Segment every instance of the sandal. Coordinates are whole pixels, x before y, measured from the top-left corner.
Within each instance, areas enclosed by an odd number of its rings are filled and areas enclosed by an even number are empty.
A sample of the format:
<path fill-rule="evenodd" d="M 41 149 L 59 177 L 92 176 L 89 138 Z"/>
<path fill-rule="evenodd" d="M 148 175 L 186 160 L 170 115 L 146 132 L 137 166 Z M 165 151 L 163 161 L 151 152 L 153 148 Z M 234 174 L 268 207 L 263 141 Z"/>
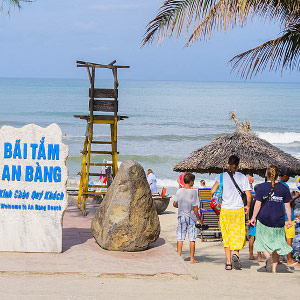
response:
<path fill-rule="evenodd" d="M 241 270 L 241 264 L 239 258 L 236 254 L 233 254 L 232 257 L 233 264 L 233 268 L 236 270 Z"/>
<path fill-rule="evenodd" d="M 232 270 L 232 264 L 226 264 L 225 266 L 225 270 Z"/>

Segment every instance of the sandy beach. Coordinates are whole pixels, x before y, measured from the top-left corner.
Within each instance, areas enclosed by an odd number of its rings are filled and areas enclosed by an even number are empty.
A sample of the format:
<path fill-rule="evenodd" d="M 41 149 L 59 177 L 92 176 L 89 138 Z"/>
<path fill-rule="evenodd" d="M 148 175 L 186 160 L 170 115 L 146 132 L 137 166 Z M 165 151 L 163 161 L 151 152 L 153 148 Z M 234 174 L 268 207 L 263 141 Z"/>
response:
<path fill-rule="evenodd" d="M 248 251 L 247 246 L 240 253 L 243 271 L 225 271 L 223 247 L 221 242 L 201 242 L 199 238 L 196 243 L 196 257 L 201 263 L 192 265 L 189 262 L 189 256 L 188 241 L 184 243 L 182 258 L 186 266 L 192 273 L 194 277 L 176 276 L 163 274 L 156 276 L 103 276 L 97 277 L 74 274 L 58 274 L 44 275 L 31 273 L 23 274 L 5 272 L 1 273 L 0 288 L 1 299 L 103 299 L 191 299 L 195 298 L 216 299 L 234 299 L 238 300 L 243 298 L 256 299 L 299 299 L 298 291 L 300 275 L 300 268 L 287 268 L 285 264 L 280 266 L 277 275 L 264 272 L 264 264 L 248 260 Z M 171 202 L 166 212 L 160 216 L 161 228 L 161 237 L 172 247 L 175 255 L 176 239 L 177 213 Z M 71 197 L 70 201 L 76 201 L 76 197 Z M 45 268 L 48 261 L 45 261 Z"/>

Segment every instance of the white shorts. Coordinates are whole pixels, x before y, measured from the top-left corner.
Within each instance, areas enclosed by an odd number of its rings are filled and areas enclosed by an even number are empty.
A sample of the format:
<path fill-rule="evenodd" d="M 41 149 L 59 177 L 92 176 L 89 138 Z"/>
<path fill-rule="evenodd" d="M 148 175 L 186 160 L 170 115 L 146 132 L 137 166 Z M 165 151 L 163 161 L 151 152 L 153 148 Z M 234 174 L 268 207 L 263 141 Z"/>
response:
<path fill-rule="evenodd" d="M 197 235 L 197 233 L 195 225 L 195 221 L 191 218 L 187 216 L 179 216 L 178 218 L 177 237 L 177 241 L 184 241 L 186 236 L 186 233 L 188 233 L 189 242 L 196 241 Z"/>

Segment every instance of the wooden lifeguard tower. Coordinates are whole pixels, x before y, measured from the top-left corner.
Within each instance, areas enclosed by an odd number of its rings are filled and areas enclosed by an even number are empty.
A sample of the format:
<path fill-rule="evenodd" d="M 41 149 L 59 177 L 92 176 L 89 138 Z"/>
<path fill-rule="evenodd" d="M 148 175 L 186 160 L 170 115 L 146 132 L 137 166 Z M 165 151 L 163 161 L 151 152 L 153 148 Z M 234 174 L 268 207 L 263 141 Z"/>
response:
<path fill-rule="evenodd" d="M 116 174 L 118 170 L 117 159 L 117 122 L 129 117 L 118 115 L 118 85 L 117 70 L 120 68 L 129 68 L 129 66 L 123 66 L 115 65 L 116 61 L 115 60 L 106 65 L 82 61 L 77 61 L 77 67 L 82 67 L 87 69 L 90 83 L 89 96 L 89 115 L 75 115 L 73 116 L 87 121 L 87 131 L 82 152 L 82 162 L 80 176 L 80 180 L 77 205 L 84 215 L 86 215 L 85 203 L 86 199 L 89 195 L 103 195 L 107 192 L 95 189 L 106 189 L 110 186 L 112 179 Z M 112 70 L 114 81 L 114 88 L 112 89 L 95 88 L 95 72 L 97 68 Z M 95 140 L 93 139 L 94 125 L 102 125 L 110 125 L 110 140 L 103 141 Z M 91 154 L 96 155 L 111 155 L 111 162 L 107 162 L 103 161 L 102 163 L 91 161 Z M 89 184 L 89 177 L 99 177 L 106 177 L 106 184 L 97 185 L 93 184 Z M 91 167 L 105 167 L 106 169 L 105 173 L 95 172 L 91 171 Z M 104 147 L 104 145 L 111 145 L 111 151 L 100 149 L 94 149 L 94 147 Z M 105 114 L 99 114 L 99 112 L 105 112 Z"/>

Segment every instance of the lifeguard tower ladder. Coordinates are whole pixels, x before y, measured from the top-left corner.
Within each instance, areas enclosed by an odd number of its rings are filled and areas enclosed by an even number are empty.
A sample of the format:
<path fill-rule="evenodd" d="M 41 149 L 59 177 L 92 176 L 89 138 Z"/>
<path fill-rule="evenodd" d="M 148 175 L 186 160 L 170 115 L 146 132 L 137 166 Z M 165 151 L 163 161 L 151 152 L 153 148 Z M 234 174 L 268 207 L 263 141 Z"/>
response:
<path fill-rule="evenodd" d="M 106 194 L 106 191 L 96 190 L 94 189 L 104 189 L 109 187 L 112 181 L 118 170 L 117 159 L 117 122 L 129 117 L 125 116 L 118 116 L 118 87 L 117 70 L 120 68 L 129 68 L 129 66 L 123 66 L 115 65 L 116 61 L 115 60 L 107 65 L 81 61 L 77 61 L 77 67 L 83 67 L 87 69 L 88 74 L 91 87 L 89 90 L 89 115 L 75 115 L 73 116 L 87 121 L 87 125 L 88 131 L 85 138 L 83 150 L 81 151 L 82 155 L 82 162 L 80 176 L 80 180 L 77 205 L 84 215 L 86 215 L 86 210 L 85 206 L 86 198 L 90 195 L 102 195 Z M 95 88 L 95 72 L 96 68 L 108 69 L 112 70 L 114 81 L 114 89 L 105 89 Z M 97 124 L 106 125 L 110 125 L 110 141 L 98 141 L 93 138 L 94 125 Z M 96 155 L 111 155 L 111 162 L 107 162 L 103 161 L 102 163 L 95 162 L 91 162 L 91 154 Z M 89 177 L 98 177 L 100 176 L 106 177 L 106 185 L 102 184 L 102 185 L 89 184 Z M 97 146 L 111 145 L 111 151 L 107 151 L 92 149 L 92 145 Z M 91 172 L 90 167 L 106 167 L 105 175 L 99 172 Z M 107 114 L 99 115 L 97 112 L 104 112 Z"/>

